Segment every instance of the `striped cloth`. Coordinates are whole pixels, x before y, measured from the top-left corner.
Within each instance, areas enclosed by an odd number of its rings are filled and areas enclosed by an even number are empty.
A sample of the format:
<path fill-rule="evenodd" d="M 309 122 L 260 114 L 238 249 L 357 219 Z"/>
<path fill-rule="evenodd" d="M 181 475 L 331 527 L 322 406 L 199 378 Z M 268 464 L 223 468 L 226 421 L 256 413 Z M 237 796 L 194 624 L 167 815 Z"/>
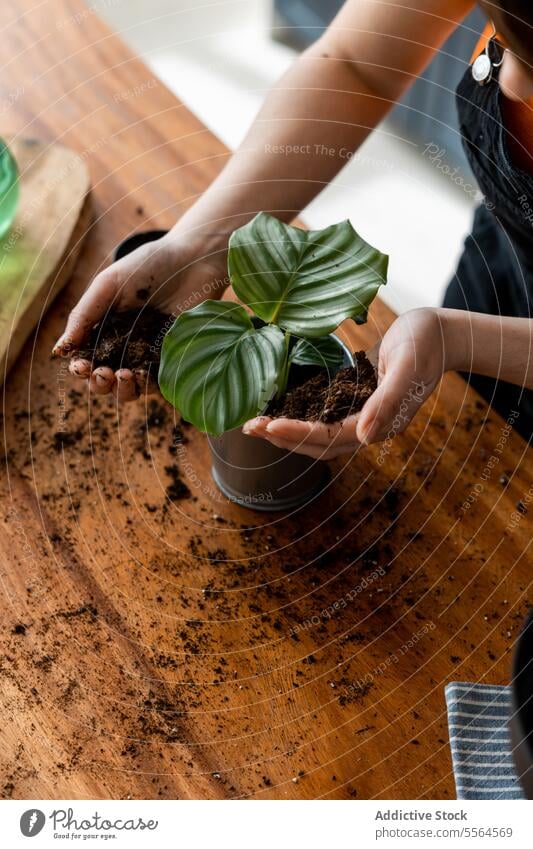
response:
<path fill-rule="evenodd" d="M 445 691 L 448 715 L 448 723 L 457 798 L 466 800 L 487 799 L 523 799 L 524 795 L 517 777 L 512 757 L 510 739 L 507 726 L 511 705 L 511 692 L 509 687 L 453 682 L 446 686 Z"/>

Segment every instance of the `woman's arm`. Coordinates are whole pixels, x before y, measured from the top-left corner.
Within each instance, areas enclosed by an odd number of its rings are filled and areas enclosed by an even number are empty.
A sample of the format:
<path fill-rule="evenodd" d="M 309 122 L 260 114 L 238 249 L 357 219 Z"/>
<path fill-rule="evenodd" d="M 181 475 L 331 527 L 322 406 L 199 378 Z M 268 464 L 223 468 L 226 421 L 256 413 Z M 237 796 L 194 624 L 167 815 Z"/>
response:
<path fill-rule="evenodd" d="M 225 241 L 229 232 L 246 222 L 259 210 L 265 210 L 288 222 L 307 205 L 346 163 L 348 150 L 352 154 L 428 63 L 433 54 L 474 5 L 473 0 L 420 0 L 381 2 L 374 0 L 348 0 L 320 40 L 303 53 L 270 93 L 247 135 L 218 178 L 177 224 L 177 229 L 196 232 L 203 242 L 213 242 L 215 248 Z"/>
<path fill-rule="evenodd" d="M 439 309 L 439 313 L 446 342 L 446 369 L 471 372 L 509 382 L 533 390 L 533 319 L 497 316 L 450 309 Z"/>

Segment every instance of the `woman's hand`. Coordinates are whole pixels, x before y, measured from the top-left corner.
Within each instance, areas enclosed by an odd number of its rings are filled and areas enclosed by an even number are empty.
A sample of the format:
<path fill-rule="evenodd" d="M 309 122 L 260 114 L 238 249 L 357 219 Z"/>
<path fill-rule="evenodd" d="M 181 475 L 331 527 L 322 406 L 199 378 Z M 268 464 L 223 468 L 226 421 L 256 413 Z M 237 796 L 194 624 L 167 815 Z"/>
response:
<path fill-rule="evenodd" d="M 380 344 L 368 353 L 370 360 L 378 363 L 378 388 L 366 403 L 360 413 L 350 416 L 340 423 L 331 425 L 315 422 L 259 417 L 246 423 L 242 429 L 246 434 L 266 438 L 276 446 L 320 459 L 330 459 L 340 455 L 354 452 L 359 445 L 381 441 L 404 431 L 421 405 L 434 389 L 447 367 L 445 337 L 447 330 L 446 312 L 435 309 L 421 308 L 403 314 L 390 327 Z"/>
<path fill-rule="evenodd" d="M 109 367 L 100 367 L 92 370 L 90 361 L 76 356 L 76 351 L 81 348 L 92 327 L 105 316 L 108 310 L 124 311 L 149 306 L 166 313 L 176 315 L 208 298 L 219 299 L 227 285 L 226 268 L 226 241 L 209 245 L 206 239 L 200 247 L 174 229 L 161 239 L 146 244 L 114 263 L 97 275 L 69 316 L 65 330 L 53 350 L 53 355 L 72 356 L 69 369 L 75 377 L 88 381 L 91 391 L 100 394 L 114 393 L 120 401 L 132 400 L 141 392 L 157 391 L 156 383 L 144 373 L 121 369 L 115 372 Z"/>

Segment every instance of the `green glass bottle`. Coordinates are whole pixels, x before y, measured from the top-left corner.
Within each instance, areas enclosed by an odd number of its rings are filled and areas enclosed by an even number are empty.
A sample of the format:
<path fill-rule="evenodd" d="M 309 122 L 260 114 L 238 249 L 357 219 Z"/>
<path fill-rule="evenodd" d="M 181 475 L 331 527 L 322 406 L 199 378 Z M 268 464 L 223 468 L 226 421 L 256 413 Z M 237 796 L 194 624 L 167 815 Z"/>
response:
<path fill-rule="evenodd" d="M 0 140 L 0 239 L 4 237 L 13 223 L 18 203 L 19 195 L 19 175 L 16 162 L 7 145 L 1 138 Z"/>

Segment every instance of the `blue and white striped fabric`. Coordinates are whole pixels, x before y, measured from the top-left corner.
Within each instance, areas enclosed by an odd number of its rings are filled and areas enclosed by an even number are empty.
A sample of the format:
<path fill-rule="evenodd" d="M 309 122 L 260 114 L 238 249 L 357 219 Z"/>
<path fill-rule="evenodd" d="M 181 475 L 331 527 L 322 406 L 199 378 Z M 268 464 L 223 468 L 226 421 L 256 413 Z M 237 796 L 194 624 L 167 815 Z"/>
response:
<path fill-rule="evenodd" d="M 509 687 L 453 682 L 446 686 L 445 692 L 448 714 L 448 723 L 457 798 L 466 800 L 485 799 L 522 799 L 524 796 L 515 771 L 511 750 L 511 744 L 507 725 L 511 707 L 511 692 Z"/>

